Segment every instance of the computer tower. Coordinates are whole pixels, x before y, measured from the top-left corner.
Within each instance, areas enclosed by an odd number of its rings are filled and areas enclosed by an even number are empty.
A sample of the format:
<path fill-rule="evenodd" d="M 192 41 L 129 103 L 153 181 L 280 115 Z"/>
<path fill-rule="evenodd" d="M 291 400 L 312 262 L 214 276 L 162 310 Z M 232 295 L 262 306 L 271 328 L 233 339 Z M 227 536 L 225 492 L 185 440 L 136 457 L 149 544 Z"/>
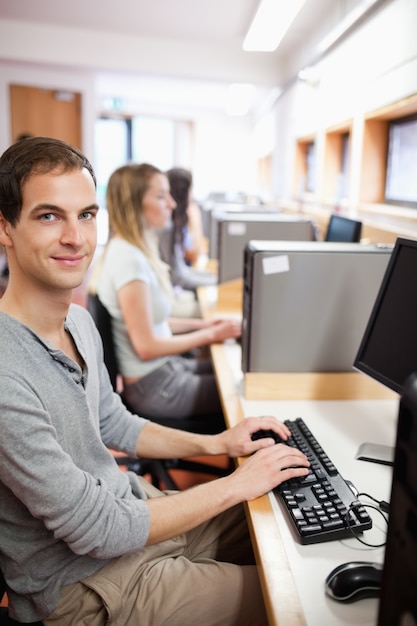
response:
<path fill-rule="evenodd" d="M 383 570 L 381 595 L 378 614 L 378 626 L 415 626 L 417 622 L 417 374 L 413 373 L 407 380 L 400 403 L 395 451 L 388 531 Z"/>
<path fill-rule="evenodd" d="M 392 251 L 392 246 L 354 243 L 252 241 L 245 247 L 242 347 L 242 368 L 244 372 L 351 372 L 353 362 Z"/>
<path fill-rule="evenodd" d="M 218 267 L 218 279 L 220 283 L 243 277 L 244 267 L 244 250 L 247 243 L 252 240 L 289 240 L 312 241 L 315 237 L 314 227 L 312 221 L 301 217 L 269 212 L 254 213 L 226 213 L 215 217 Z"/>
<path fill-rule="evenodd" d="M 260 204 L 226 203 L 218 203 L 211 209 L 208 223 L 209 229 L 209 233 L 208 237 L 209 241 L 209 257 L 212 259 L 218 259 L 218 223 L 227 219 L 227 214 L 232 214 L 236 216 L 240 216 L 240 220 L 245 221 L 248 214 L 258 215 L 265 213 L 270 215 L 279 213 L 277 207 L 272 207 L 268 205 Z"/>

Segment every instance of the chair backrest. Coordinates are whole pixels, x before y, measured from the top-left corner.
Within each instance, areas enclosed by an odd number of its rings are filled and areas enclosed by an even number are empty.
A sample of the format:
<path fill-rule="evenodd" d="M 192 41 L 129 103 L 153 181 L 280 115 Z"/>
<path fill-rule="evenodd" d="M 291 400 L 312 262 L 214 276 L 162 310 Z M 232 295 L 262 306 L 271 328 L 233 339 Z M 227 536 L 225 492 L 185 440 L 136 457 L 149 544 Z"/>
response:
<path fill-rule="evenodd" d="M 111 316 L 96 294 L 88 294 L 87 307 L 95 322 L 103 341 L 104 355 L 104 361 L 109 372 L 112 385 L 115 390 L 117 389 L 117 381 L 118 369 L 116 356 L 114 346 L 112 332 Z"/>

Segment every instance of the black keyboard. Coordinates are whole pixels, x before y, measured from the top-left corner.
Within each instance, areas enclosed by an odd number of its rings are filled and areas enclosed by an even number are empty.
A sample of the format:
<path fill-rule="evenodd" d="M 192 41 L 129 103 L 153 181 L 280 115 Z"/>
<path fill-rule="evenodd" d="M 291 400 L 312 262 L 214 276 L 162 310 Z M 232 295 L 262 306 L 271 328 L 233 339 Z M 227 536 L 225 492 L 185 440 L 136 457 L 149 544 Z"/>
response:
<path fill-rule="evenodd" d="M 356 497 L 354 487 L 341 476 L 302 418 L 284 421 L 291 432 L 291 437 L 285 443 L 302 451 L 310 461 L 310 470 L 308 476 L 288 480 L 276 488 L 275 493 L 283 503 L 289 519 L 300 543 L 309 544 L 348 538 L 372 527 L 372 520 L 364 507 Z M 260 431 L 254 436 L 266 436 L 266 431 Z M 278 437 L 272 433 L 271 435 L 278 441 Z"/>

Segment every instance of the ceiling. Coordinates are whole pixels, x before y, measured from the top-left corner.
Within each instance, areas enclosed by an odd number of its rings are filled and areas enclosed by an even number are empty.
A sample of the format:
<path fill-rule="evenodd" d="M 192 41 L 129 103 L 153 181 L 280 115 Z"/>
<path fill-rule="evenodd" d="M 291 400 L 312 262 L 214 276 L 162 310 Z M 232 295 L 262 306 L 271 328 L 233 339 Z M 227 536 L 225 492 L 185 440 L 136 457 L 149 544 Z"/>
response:
<path fill-rule="evenodd" d="M 54 64 L 58 67 L 68 66 L 95 70 L 99 79 L 112 84 L 123 79 L 128 83 L 132 75 L 155 79 L 194 81 L 203 96 L 206 85 L 226 85 L 232 82 L 247 82 L 257 86 L 259 99 L 263 100 L 294 77 L 300 69 L 314 60 L 319 42 L 352 10 L 366 0 L 307 0 L 277 50 L 272 53 L 255 53 L 242 51 L 243 40 L 260 0 L 116 0 L 0 0 L 0 61 Z"/>
<path fill-rule="evenodd" d="M 38 24 L 46 24 L 69 28 L 86 29 L 99 32 L 157 41 L 165 40 L 166 45 L 179 43 L 190 51 L 190 68 L 194 49 L 200 46 L 210 46 L 214 51 L 221 51 L 220 58 L 216 54 L 212 63 L 208 63 L 199 69 L 199 78 L 215 78 L 216 70 L 214 66 L 228 63 L 228 55 L 237 55 L 243 68 L 246 64 L 249 72 L 253 58 L 261 59 L 263 64 L 272 65 L 277 68 L 290 62 L 304 44 L 336 23 L 361 0 L 306 0 L 305 4 L 277 51 L 273 53 L 248 53 L 241 50 L 243 40 L 260 0 L 116 0 L 72 0 L 64 2 L 55 0 L 0 0 L 0 19 L 13 20 Z M 177 70 L 184 76 L 186 68 L 182 67 Z"/>

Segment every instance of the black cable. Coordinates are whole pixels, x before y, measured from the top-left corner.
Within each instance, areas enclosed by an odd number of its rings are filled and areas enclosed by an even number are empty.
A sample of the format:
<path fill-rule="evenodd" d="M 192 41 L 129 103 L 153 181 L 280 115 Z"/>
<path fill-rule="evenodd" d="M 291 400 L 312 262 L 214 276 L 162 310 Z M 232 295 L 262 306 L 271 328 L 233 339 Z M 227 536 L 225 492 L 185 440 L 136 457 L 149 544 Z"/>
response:
<path fill-rule="evenodd" d="M 369 494 L 365 492 L 361 492 L 357 494 L 357 498 L 361 497 L 366 497 L 374 501 L 381 510 L 386 513 L 389 513 L 389 507 L 390 507 L 389 503 L 384 500 L 379 501 L 375 498 Z"/>
<path fill-rule="evenodd" d="M 383 547 L 386 545 L 386 539 L 384 542 L 377 544 L 372 544 L 362 539 L 356 534 L 355 529 L 351 524 L 349 514 L 355 509 L 360 507 L 371 508 L 377 511 L 381 515 L 388 526 L 388 520 L 384 513 L 389 513 L 389 504 L 384 500 L 379 501 L 371 495 L 363 492 L 357 494 L 357 500 L 351 503 L 345 515 L 346 523 L 354 538 L 364 545 L 374 548 Z M 366 497 L 374 501 L 377 505 L 362 503 L 359 499 L 361 497 Z"/>

